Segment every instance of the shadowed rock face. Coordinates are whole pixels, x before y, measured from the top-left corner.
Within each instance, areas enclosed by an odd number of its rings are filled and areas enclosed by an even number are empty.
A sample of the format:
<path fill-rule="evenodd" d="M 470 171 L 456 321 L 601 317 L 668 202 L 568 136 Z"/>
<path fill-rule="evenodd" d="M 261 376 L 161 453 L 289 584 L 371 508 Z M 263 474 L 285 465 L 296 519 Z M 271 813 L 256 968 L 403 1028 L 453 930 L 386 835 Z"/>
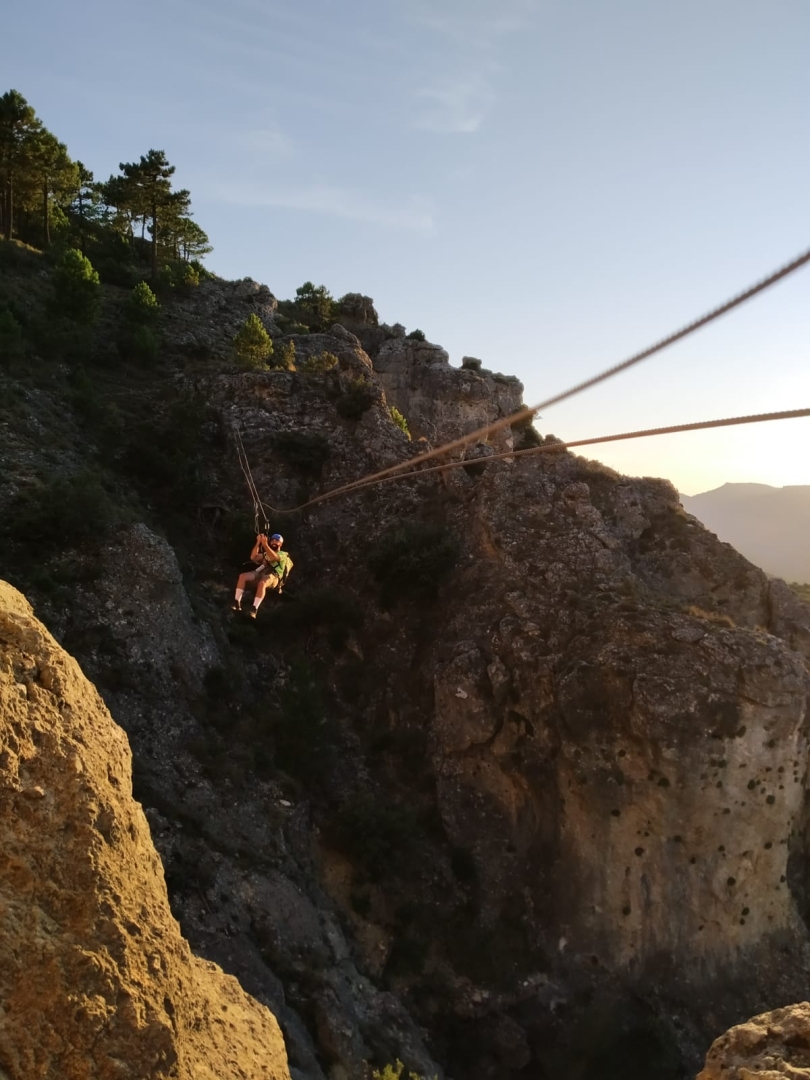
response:
<path fill-rule="evenodd" d="M 705 1067 L 696 1080 L 804 1080 L 810 1076 L 810 1003 L 803 1002 L 760 1015 L 733 1028 L 716 1040 L 707 1054 Z"/>
<path fill-rule="evenodd" d="M 162 870 L 143 813 L 131 794 L 131 758 L 126 736 L 112 721 L 97 692 L 37 620 L 22 595 L 0 581 L 0 921 L 4 929 L 0 946 L 0 1072 L 13 1078 L 53 1080 L 142 1080 L 146 1077 L 210 1078 L 237 1077 L 247 1080 L 289 1080 L 284 1044 L 274 1017 L 215 965 L 193 956 L 169 910 Z"/>

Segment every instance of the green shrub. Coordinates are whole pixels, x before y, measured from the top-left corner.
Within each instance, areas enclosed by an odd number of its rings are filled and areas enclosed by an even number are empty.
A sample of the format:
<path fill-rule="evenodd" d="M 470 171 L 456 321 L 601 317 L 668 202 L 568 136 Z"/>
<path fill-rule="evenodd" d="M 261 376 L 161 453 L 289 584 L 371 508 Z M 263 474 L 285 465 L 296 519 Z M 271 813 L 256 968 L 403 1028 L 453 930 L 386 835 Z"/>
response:
<path fill-rule="evenodd" d="M 193 269 L 197 277 L 199 283 L 205 281 L 211 281 L 215 279 L 216 275 L 205 267 L 199 259 L 191 259 L 186 265 Z"/>
<path fill-rule="evenodd" d="M 309 327 L 317 329 L 322 329 L 330 325 L 333 320 L 336 304 L 330 293 L 323 284 L 316 287 L 312 282 L 308 281 L 296 290 L 296 298 L 293 304 L 293 309 L 296 316 Z"/>
<path fill-rule="evenodd" d="M 460 544 L 456 535 L 444 526 L 425 524 L 416 522 L 394 527 L 383 533 L 370 552 L 369 565 L 381 589 L 381 599 L 384 606 L 409 596 L 425 599 L 429 599 L 435 596 L 439 586 L 456 564 L 460 553 Z"/>
<path fill-rule="evenodd" d="M 95 436 L 100 446 L 106 450 L 119 450 L 122 432 L 122 421 L 119 411 L 102 398 L 98 391 L 97 382 L 90 377 L 83 366 L 79 365 L 70 373 L 69 380 L 71 389 L 70 402 L 76 415 L 83 421 L 85 428 Z"/>
<path fill-rule="evenodd" d="M 521 450 L 531 449 L 543 445 L 544 440 L 541 434 L 534 428 L 532 418 L 531 418 L 512 425 L 514 450 Z"/>
<path fill-rule="evenodd" d="M 267 362 L 273 351 L 273 342 L 256 313 L 251 313 L 234 338 L 233 344 L 236 355 L 242 367 L 247 370 L 266 370 L 268 366 Z"/>
<path fill-rule="evenodd" d="M 134 287 L 127 301 L 126 310 L 126 316 L 129 321 L 138 326 L 152 326 L 157 319 L 160 309 L 160 305 L 154 293 L 148 284 L 142 281 Z"/>
<path fill-rule="evenodd" d="M 810 584 L 806 583 L 802 584 L 802 583 L 793 582 L 788 585 L 805 603 L 810 603 Z"/>
<path fill-rule="evenodd" d="M 154 330 L 150 326 L 142 325 L 136 327 L 129 338 L 128 347 L 133 358 L 139 361 L 152 362 L 157 359 L 159 352 L 159 342 Z"/>
<path fill-rule="evenodd" d="M 420 329 L 415 329 L 406 335 L 406 338 L 410 340 L 421 341 L 426 341 L 426 336 L 424 332 Z"/>
<path fill-rule="evenodd" d="M 406 434 L 409 439 L 411 438 L 408 422 L 404 415 L 395 407 L 391 406 L 389 410 L 391 418 L 397 427 L 398 427 Z"/>
<path fill-rule="evenodd" d="M 67 249 L 55 267 L 52 278 L 53 292 L 51 304 L 53 312 L 82 325 L 91 325 L 97 317 L 101 301 L 100 277 L 88 259 L 78 249 Z"/>
<path fill-rule="evenodd" d="M 404 1072 L 405 1067 L 401 1061 L 397 1059 L 394 1064 L 387 1064 L 382 1071 L 377 1070 L 373 1070 L 372 1075 L 372 1080 L 423 1080 L 425 1079 L 412 1072 Z"/>
<path fill-rule="evenodd" d="M 278 369 L 292 371 L 296 371 L 295 352 L 295 342 L 289 341 L 282 344 L 278 352 L 274 354 L 274 358 L 272 362 L 272 367 Z"/>
<path fill-rule="evenodd" d="M 99 476 L 95 473 L 85 472 L 66 479 L 58 478 L 25 493 L 20 499 L 13 517 L 11 531 L 14 539 L 27 542 L 39 557 L 47 557 L 66 548 L 79 547 L 104 537 L 122 519 L 119 511 L 105 490 Z"/>
<path fill-rule="evenodd" d="M 206 415 L 204 406 L 194 399 L 182 399 L 175 402 L 164 415 L 148 419 L 130 429 L 120 457 L 120 468 L 144 487 L 150 500 L 174 512 L 193 505 L 202 497 L 202 481 L 200 471 L 200 439 Z"/>
<path fill-rule="evenodd" d="M 321 353 L 306 358 L 300 361 L 297 366 L 299 371 L 305 374 L 311 374 L 324 373 L 333 370 L 339 363 L 338 357 L 327 351 L 322 351 Z"/>
<path fill-rule="evenodd" d="M 182 287 L 188 289 L 192 289 L 198 287 L 201 281 L 201 275 L 198 267 L 190 263 L 184 263 L 177 273 L 178 284 Z"/>
<path fill-rule="evenodd" d="M 344 392 L 337 402 L 336 407 L 340 416 L 347 420 L 358 421 L 377 399 L 377 394 L 371 383 L 365 377 L 359 377 L 354 379 L 345 387 Z"/>
<path fill-rule="evenodd" d="M 25 351 L 25 346 L 23 330 L 12 311 L 4 307 L 0 312 L 0 363 L 8 362 L 21 358 Z"/>

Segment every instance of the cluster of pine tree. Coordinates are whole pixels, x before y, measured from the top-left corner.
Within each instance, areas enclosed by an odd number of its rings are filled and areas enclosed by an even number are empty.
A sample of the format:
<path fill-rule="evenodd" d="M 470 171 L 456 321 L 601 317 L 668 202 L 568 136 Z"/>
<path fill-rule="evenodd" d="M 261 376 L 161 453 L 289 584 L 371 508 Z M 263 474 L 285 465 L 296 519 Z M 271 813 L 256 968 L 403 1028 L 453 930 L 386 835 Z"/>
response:
<path fill-rule="evenodd" d="M 175 171 L 162 150 L 151 149 L 137 161 L 119 164 L 119 172 L 99 183 L 81 161 L 72 159 L 65 145 L 43 125 L 33 108 L 17 90 L 11 90 L 0 96 L 0 232 L 7 241 L 14 238 L 44 250 L 56 242 L 65 247 L 74 247 L 90 258 L 104 280 L 123 285 L 134 285 L 148 267 L 154 285 L 162 273 L 193 284 L 204 271 L 198 260 L 212 250 L 204 230 L 192 219 L 189 190 L 172 190 L 172 177 Z"/>

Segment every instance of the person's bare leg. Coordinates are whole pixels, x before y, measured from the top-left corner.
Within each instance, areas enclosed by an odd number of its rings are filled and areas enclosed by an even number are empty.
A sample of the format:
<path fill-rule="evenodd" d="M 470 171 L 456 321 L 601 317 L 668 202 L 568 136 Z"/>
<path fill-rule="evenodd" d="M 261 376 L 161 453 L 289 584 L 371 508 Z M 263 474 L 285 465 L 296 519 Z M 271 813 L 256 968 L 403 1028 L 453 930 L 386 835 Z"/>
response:
<path fill-rule="evenodd" d="M 241 603 L 247 583 L 253 579 L 253 572 L 243 572 L 239 577 L 236 586 L 234 600 L 232 606 L 234 610 L 241 610 Z"/>
<path fill-rule="evenodd" d="M 253 603 L 253 608 L 250 614 L 252 618 L 256 618 L 256 614 L 264 598 L 268 585 L 272 587 L 277 583 L 278 579 L 274 574 L 268 577 L 264 577 L 259 580 L 257 584 L 255 595 Z"/>

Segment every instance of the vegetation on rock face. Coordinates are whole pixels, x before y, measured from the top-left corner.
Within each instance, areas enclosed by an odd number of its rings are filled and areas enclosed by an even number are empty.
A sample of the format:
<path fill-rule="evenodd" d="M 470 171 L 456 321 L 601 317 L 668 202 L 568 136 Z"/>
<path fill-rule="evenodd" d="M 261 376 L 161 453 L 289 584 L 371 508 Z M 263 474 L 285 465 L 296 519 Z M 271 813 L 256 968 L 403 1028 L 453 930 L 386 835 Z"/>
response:
<path fill-rule="evenodd" d="M 352 380 L 345 388 L 342 396 L 337 400 L 336 408 L 340 416 L 348 420 L 355 421 L 360 420 L 362 416 L 373 404 L 377 397 L 377 393 L 369 380 L 361 377 Z"/>
<path fill-rule="evenodd" d="M 802 584 L 794 582 L 790 582 L 790 587 L 805 602 L 810 603 L 810 583 L 806 583 Z"/>
<path fill-rule="evenodd" d="M 19 359 L 24 354 L 25 346 L 23 330 L 10 308 L 0 308 L 0 364 Z"/>
<path fill-rule="evenodd" d="M 335 302 L 325 285 L 315 286 L 310 280 L 296 290 L 296 298 L 294 302 L 295 313 L 301 322 L 313 330 L 325 329 L 332 322 Z"/>
<path fill-rule="evenodd" d="M 395 425 L 401 429 L 408 437 L 410 440 L 410 432 L 408 422 L 404 415 L 394 406 L 389 407 L 389 413 Z"/>
<path fill-rule="evenodd" d="M 372 1074 L 372 1080 L 424 1080 L 424 1078 L 410 1071 L 405 1071 L 405 1066 L 399 1059 L 393 1064 L 386 1065 L 382 1071 L 374 1070 Z"/>
<path fill-rule="evenodd" d="M 273 366 L 278 369 L 292 371 L 296 370 L 295 351 L 295 343 L 291 341 L 284 343 L 274 355 Z"/>
<path fill-rule="evenodd" d="M 334 369 L 339 363 L 337 356 L 327 351 L 323 351 L 320 353 L 306 358 L 298 363 L 297 367 L 299 371 L 305 374 L 312 374 L 325 373 Z"/>
<path fill-rule="evenodd" d="M 31 489 L 19 498 L 15 512 L 8 523 L 7 532 L 19 543 L 27 546 L 30 555 L 41 560 L 66 548 L 78 547 L 104 538 L 111 528 L 120 521 L 120 514 L 96 473 L 84 472 L 65 479 L 56 478 Z"/>
<path fill-rule="evenodd" d="M 268 366 L 267 362 L 273 352 L 273 342 L 256 313 L 251 313 L 235 337 L 233 343 L 235 353 L 242 367 L 247 370 L 266 370 Z"/>
<path fill-rule="evenodd" d="M 413 340 L 422 342 L 426 341 L 426 336 L 424 332 L 420 329 L 415 329 L 406 335 L 407 340 Z"/>
<path fill-rule="evenodd" d="M 98 314 L 101 301 L 100 278 L 88 259 L 77 249 L 68 249 L 56 265 L 53 276 L 53 286 L 52 311 L 56 314 L 83 325 L 93 324 Z"/>
<path fill-rule="evenodd" d="M 119 164 L 120 172 L 99 183 L 81 161 L 72 159 L 65 144 L 48 130 L 19 91 L 10 90 L 0 97 L 0 229 L 6 241 L 15 238 L 45 249 L 51 246 L 74 247 L 91 258 L 105 281 L 131 286 L 148 270 L 154 285 L 160 280 L 171 287 L 180 281 L 192 285 L 204 272 L 199 264 L 191 265 L 212 250 L 205 232 L 192 218 L 190 192 L 171 189 L 174 170 L 164 151 L 151 149 L 136 161 Z M 186 271 L 174 271 L 179 263 L 186 263 Z"/>
<path fill-rule="evenodd" d="M 368 563 L 381 589 L 382 602 L 386 605 L 410 596 L 432 599 L 442 582 L 455 566 L 461 550 L 458 538 L 444 526 L 416 522 L 394 527 L 384 532 L 372 548 Z"/>

